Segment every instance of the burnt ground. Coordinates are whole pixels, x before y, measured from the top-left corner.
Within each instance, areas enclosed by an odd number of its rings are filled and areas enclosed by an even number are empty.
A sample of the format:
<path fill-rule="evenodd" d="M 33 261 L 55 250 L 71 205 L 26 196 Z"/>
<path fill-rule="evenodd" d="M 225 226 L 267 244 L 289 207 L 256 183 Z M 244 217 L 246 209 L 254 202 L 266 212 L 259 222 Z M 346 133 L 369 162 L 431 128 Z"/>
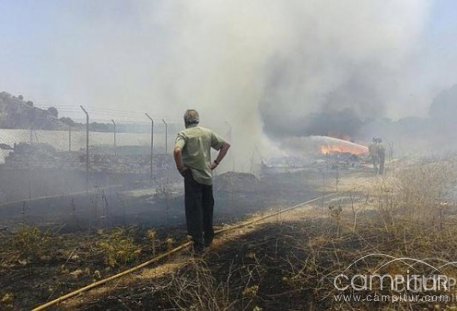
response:
<path fill-rule="evenodd" d="M 2 308 L 15 309 L 29 309 L 99 279 L 109 276 L 145 261 L 157 254 L 186 240 L 182 202 L 182 197 L 177 196 L 173 198 L 156 199 L 153 206 L 143 197 L 124 202 L 126 207 L 133 206 L 136 213 L 123 215 L 122 220 L 128 219 L 126 223 L 113 221 L 115 213 L 110 222 L 92 222 L 87 225 L 67 213 L 60 212 L 68 218 L 55 218 L 68 221 L 59 223 L 55 220 L 49 224 L 36 226 L 33 217 L 35 212 L 41 224 L 44 216 L 36 211 L 31 211 L 24 217 L 15 220 L 26 219 L 25 224 L 17 224 L 14 230 L 2 230 L 0 242 L 0 296 Z M 245 186 L 245 192 L 238 188 L 235 193 L 225 186 L 216 190 L 215 226 L 232 223 L 253 214 L 266 212 L 307 200 L 321 193 L 320 184 L 315 185 L 315 179 L 319 180 L 319 172 L 300 172 L 276 174 L 260 180 L 255 188 Z M 51 210 L 59 209 L 58 203 L 47 207 L 44 203 L 36 209 Z M 149 230 L 155 230 L 154 251 Z M 113 250 L 109 245 L 118 245 Z M 173 219 L 176 221 L 163 221 L 167 219 Z"/>
<path fill-rule="evenodd" d="M 343 294 L 350 299 L 361 293 L 349 290 L 341 291 L 334 286 L 335 277 L 344 272 L 347 276 L 362 275 L 404 275 L 431 276 L 438 274 L 457 278 L 457 266 L 454 261 L 457 256 L 457 204 L 448 202 L 436 206 L 422 203 L 424 191 L 437 191 L 432 185 L 441 184 L 428 178 L 437 170 L 434 165 L 428 174 L 405 173 L 414 178 L 402 181 L 402 174 L 397 178 L 365 178 L 358 176 L 346 176 L 344 183 L 340 185 L 338 195 L 322 202 L 316 202 L 308 207 L 295 210 L 217 237 L 214 246 L 200 258 L 185 252 L 167 259 L 163 265 L 150 267 L 72 299 L 60 305 L 60 309 L 83 310 L 334 310 L 455 310 L 457 304 L 450 300 L 426 300 L 435 297 L 452 298 L 455 288 L 450 291 L 444 288 L 419 293 L 421 301 L 406 301 L 402 302 L 341 300 Z M 386 287 L 378 288 L 380 284 L 375 282 L 373 289 L 363 291 L 361 299 L 374 295 L 386 297 L 398 297 L 398 292 Z M 403 196 L 406 189 L 410 195 Z"/>
<path fill-rule="evenodd" d="M 3 234 L 0 244 L 2 251 L 0 258 L 1 265 L 0 269 L 2 298 L 9 294 L 13 294 L 11 309 L 29 309 L 38 304 L 70 291 L 101 278 L 114 274 L 150 258 L 154 252 L 159 253 L 165 251 L 171 245 L 181 243 L 184 237 L 178 229 L 170 229 L 167 233 L 158 231 L 154 249 L 145 229 L 138 228 L 118 229 L 94 232 L 60 234 L 54 231 L 38 230 L 34 227 L 25 227 L 14 234 Z M 123 243 L 126 247 L 110 251 L 101 244 L 108 241 L 112 243 Z M 138 252 L 132 256 L 115 256 L 117 251 Z M 176 236 L 181 238 L 167 244 L 167 238 Z M 111 257 L 114 257 L 116 262 L 112 262 Z M 124 243 L 126 239 L 129 243 Z"/>
<path fill-rule="evenodd" d="M 218 236 L 213 247 L 201 257 L 195 257 L 189 252 L 170 257 L 160 265 L 151 267 L 85 293 L 60 305 L 55 309 L 96 310 L 368 310 L 454 310 L 457 305 L 449 301 L 393 303 L 385 302 L 345 302 L 336 300 L 335 295 L 342 294 L 334 286 L 333 279 L 343 271 L 350 275 L 375 273 L 392 275 L 403 274 L 431 275 L 436 272 L 432 266 L 446 265 L 438 272 L 457 279 L 457 267 L 454 263 L 457 256 L 457 203 L 448 200 L 437 205 L 434 193 L 442 193 L 443 180 L 456 185 L 447 173 L 455 171 L 443 164 L 442 171 L 434 165 L 424 172 L 424 165 L 406 169 L 406 175 L 367 178 L 370 174 L 362 171 L 340 172 L 341 181 L 329 179 L 328 189 L 339 190 L 336 198 L 316 202 L 310 207 L 298 209 L 257 224 Z M 153 240 L 156 253 L 170 249 L 185 240 L 183 226 L 158 227 L 154 233 L 149 226 L 138 226 L 128 229 L 93 229 L 68 233 L 39 231 L 31 226 L 15 233 L 4 232 L 1 241 L 1 309 L 29 309 L 101 278 L 107 277 L 153 257 Z M 218 189 L 231 202 L 249 202 L 260 211 L 276 210 L 281 203 L 291 205 L 311 194 L 324 193 L 317 183 L 305 183 L 318 180 L 320 176 L 300 172 L 267 179 L 257 188 L 244 187 L 234 192 Z M 374 289 L 370 294 L 394 295 L 387 289 Z M 232 222 L 249 216 L 228 214 L 233 216 Z M 269 181 L 270 188 L 262 188 Z M 433 294 L 450 294 L 442 291 Z"/>
<path fill-rule="evenodd" d="M 89 193 L 81 192 L 70 196 L 65 195 L 30 201 L 19 201 L 0 207 L 0 228 L 8 229 L 13 232 L 18 224 L 23 224 L 44 227 L 57 227 L 62 232 L 71 232 L 123 226 L 164 227 L 184 226 L 183 194 L 182 181 L 152 188 L 139 184 L 136 189 L 133 185 L 117 187 L 95 189 Z M 227 177 L 222 175 L 215 178 L 214 187 L 214 193 L 216 202 L 214 220 L 220 223 L 228 223 L 274 206 L 291 204 L 305 200 L 316 195 L 317 189 L 321 186 L 322 174 L 313 170 L 268 175 L 256 180 L 253 184 L 249 178 L 236 178 L 238 173 L 229 173 Z M 333 183 L 329 176 L 326 184 Z"/>
<path fill-rule="evenodd" d="M 455 230 L 452 225 L 446 230 L 433 231 L 429 226 L 415 231 L 405 222 L 391 231 L 386 231 L 380 217 L 371 212 L 361 213 L 357 231 L 351 230 L 351 212 L 343 214 L 339 221 L 316 205 L 309 214 L 304 211 L 296 213 L 284 221 L 278 218 L 256 226 L 252 231 L 215 246 L 200 258 L 189 255 L 185 265 L 160 277 L 150 279 L 138 278 L 132 283 L 112 285 L 105 293 L 85 296 L 81 304 L 68 304 L 64 308 L 85 310 L 293 310 L 454 310 L 457 305 L 449 301 L 391 303 L 378 301 L 362 302 L 340 302 L 334 297 L 340 293 L 333 285 L 334 278 L 343 271 L 348 274 L 369 273 L 378 266 L 380 273 L 409 273 L 409 268 L 419 275 L 429 275 L 433 270 L 416 262 L 412 267 L 401 262 L 385 265 L 390 258 L 367 257 L 349 269 L 355 261 L 371 254 L 384 254 L 398 258 L 410 257 L 419 259 L 434 258 L 452 261 L 457 254 L 457 243 L 454 238 Z M 440 272 L 450 276 L 457 275 L 457 267 L 451 266 Z M 368 294 L 394 295 L 396 293 L 385 289 L 380 291 L 374 290 Z M 432 294 L 446 295 L 446 291 Z M 457 209 L 453 209 L 452 214 L 457 216 Z M 354 294 L 349 291 L 344 294 Z"/>
<path fill-rule="evenodd" d="M 294 275 L 292 269 L 301 270 L 309 254 L 304 246 L 309 239 L 309 228 L 304 227 L 303 223 L 297 224 L 292 223 L 279 225 L 275 223 L 262 226 L 255 231 L 237 240 L 225 244 L 220 248 L 210 252 L 199 261 L 190 263 L 175 275 L 143 283 L 139 282 L 131 286 L 121 288 L 112 292 L 108 296 L 88 303 L 77 308 L 83 310 L 171 310 L 183 306 L 191 310 L 193 303 L 198 310 L 198 295 L 208 304 L 215 303 L 214 310 L 226 307 L 232 303 L 230 310 L 252 310 L 256 307 L 266 310 L 307 310 L 315 305 L 312 284 L 301 284 L 297 287 L 292 279 Z M 191 281 L 201 279 L 200 284 Z M 215 302 L 207 302 L 211 298 L 215 298 Z M 316 222 L 307 224 L 316 227 Z"/>

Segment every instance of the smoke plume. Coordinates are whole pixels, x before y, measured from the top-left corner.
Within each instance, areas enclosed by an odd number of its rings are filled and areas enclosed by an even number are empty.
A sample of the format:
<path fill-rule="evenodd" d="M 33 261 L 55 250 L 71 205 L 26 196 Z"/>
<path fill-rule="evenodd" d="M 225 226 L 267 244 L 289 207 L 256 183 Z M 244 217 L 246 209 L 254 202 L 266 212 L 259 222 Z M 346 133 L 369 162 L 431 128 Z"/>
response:
<path fill-rule="evenodd" d="M 156 117 L 166 116 L 169 120 L 181 122 L 181 117 L 185 109 L 194 108 L 200 111 L 202 124 L 214 127 L 223 135 L 232 128 L 233 149 L 239 160 L 249 158 L 256 147 L 260 148 L 281 137 L 312 135 L 354 136 L 366 120 L 382 116 L 410 90 L 405 90 L 398 85 L 407 76 L 415 46 L 420 39 L 429 6 L 426 0 L 369 1 L 299 0 L 281 1 L 271 0 L 233 1 L 211 0 L 156 1 L 88 1 L 66 2 L 66 8 L 53 17 L 63 25 L 55 29 L 49 49 L 54 61 L 48 65 L 48 76 L 58 81 L 51 87 L 41 86 L 63 105 L 86 103 L 89 109 L 109 109 L 111 119 L 115 110 L 147 112 Z"/>
<path fill-rule="evenodd" d="M 174 36 L 168 38 L 169 54 L 162 66 L 156 82 L 162 81 L 156 89 L 162 101 L 170 101 L 182 107 L 192 106 L 203 111 L 206 118 L 219 122 L 226 120 L 233 125 L 235 139 L 240 150 L 249 149 L 265 133 L 271 138 L 290 136 L 317 135 L 354 136 L 365 121 L 381 117 L 403 92 L 398 83 L 408 75 L 404 71 L 408 67 L 415 45 L 420 37 L 427 7 L 427 1 L 248 1 L 216 1 L 200 0 L 191 2 L 181 1 L 168 3 L 163 10 L 170 13 L 163 21 L 165 29 L 173 29 Z"/>

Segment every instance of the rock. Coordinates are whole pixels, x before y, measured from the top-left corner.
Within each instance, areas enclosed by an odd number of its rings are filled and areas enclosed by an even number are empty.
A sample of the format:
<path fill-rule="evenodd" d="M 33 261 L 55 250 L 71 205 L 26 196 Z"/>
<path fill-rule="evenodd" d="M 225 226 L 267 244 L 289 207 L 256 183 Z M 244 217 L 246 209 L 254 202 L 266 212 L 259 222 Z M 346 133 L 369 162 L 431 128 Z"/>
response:
<path fill-rule="evenodd" d="M 4 304 L 8 304 L 6 305 L 12 304 L 14 299 L 14 295 L 11 293 L 6 293 L 2 298 L 1 302 Z"/>
<path fill-rule="evenodd" d="M 52 261 L 51 260 L 52 258 L 50 257 L 52 256 L 44 255 L 40 257 L 40 260 L 46 262 Z"/>
<path fill-rule="evenodd" d="M 73 276 L 73 277 L 78 278 L 82 276 L 84 272 L 80 269 L 78 269 L 74 271 L 69 274 Z"/>
<path fill-rule="evenodd" d="M 99 279 L 101 279 L 101 274 L 99 270 L 95 270 L 94 273 L 94 278 L 98 280 Z"/>

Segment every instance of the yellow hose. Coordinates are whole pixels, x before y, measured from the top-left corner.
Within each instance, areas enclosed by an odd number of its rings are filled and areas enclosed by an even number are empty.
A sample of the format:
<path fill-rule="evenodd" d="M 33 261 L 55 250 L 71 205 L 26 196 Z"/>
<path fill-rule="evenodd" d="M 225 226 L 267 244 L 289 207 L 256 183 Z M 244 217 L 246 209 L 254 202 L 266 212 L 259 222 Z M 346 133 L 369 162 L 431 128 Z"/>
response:
<path fill-rule="evenodd" d="M 177 247 L 163 254 L 157 256 L 139 265 L 126 270 L 115 275 L 109 277 L 90 284 L 86 286 L 64 295 L 46 303 L 35 308 L 31 311 L 36 311 L 43 310 L 84 292 L 131 273 L 137 271 L 170 255 L 178 252 L 190 246 L 193 243 L 190 241 L 184 243 Z M 236 225 L 231 226 L 215 231 L 215 234 L 219 234 L 231 230 L 250 225 L 268 218 L 273 217 L 282 213 L 307 205 L 316 201 L 327 197 L 333 195 L 332 193 L 303 202 L 288 208 L 263 216 L 259 218 Z"/>

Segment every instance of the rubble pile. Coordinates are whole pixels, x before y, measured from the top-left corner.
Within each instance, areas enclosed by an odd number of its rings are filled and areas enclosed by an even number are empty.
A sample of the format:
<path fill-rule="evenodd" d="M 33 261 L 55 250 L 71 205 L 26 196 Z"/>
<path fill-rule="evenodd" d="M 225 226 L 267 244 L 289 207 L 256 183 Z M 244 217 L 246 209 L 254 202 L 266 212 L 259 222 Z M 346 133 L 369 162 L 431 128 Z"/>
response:
<path fill-rule="evenodd" d="M 338 153 L 336 154 L 326 155 L 326 160 L 334 170 L 336 168 L 345 169 L 355 168 L 359 167 L 362 163 L 366 162 L 367 157 L 362 156 L 353 154 L 351 153 Z"/>
<path fill-rule="evenodd" d="M 13 150 L 5 159 L 5 163 L 2 167 L 14 169 L 27 168 L 37 167 L 44 168 L 53 168 L 59 162 L 59 158 L 58 153 L 55 148 L 47 144 L 34 144 L 32 145 L 24 143 L 21 143 L 14 145 Z"/>
<path fill-rule="evenodd" d="M 75 170 L 85 171 L 86 167 L 86 154 L 84 150 L 78 151 L 66 152 L 58 151 L 53 147 L 47 144 L 31 144 L 21 143 L 14 146 L 14 151 L 7 156 L 2 167 L 8 169 L 22 169 L 26 168 L 43 169 L 52 169 Z M 147 154 L 125 154 L 119 155 L 103 153 L 96 153 L 90 152 L 90 172 L 131 174 L 149 174 L 150 170 L 150 156 Z M 153 156 L 153 169 L 158 173 L 159 171 L 166 170 L 172 167 L 172 158 L 167 155 L 159 154 Z"/>

